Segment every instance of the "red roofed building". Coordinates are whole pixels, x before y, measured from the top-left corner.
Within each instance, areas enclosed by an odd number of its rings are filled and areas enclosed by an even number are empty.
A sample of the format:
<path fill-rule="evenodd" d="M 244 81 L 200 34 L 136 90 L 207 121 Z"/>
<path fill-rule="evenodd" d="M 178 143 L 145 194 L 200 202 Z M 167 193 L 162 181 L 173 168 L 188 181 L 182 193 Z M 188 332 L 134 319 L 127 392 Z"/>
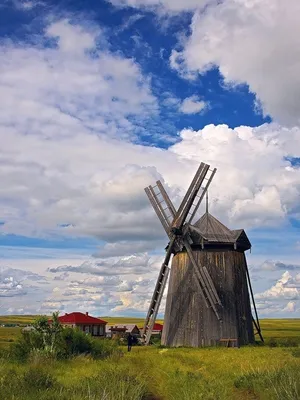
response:
<path fill-rule="evenodd" d="M 161 334 L 163 329 L 163 325 L 159 323 L 155 323 L 153 327 L 152 334 Z"/>
<path fill-rule="evenodd" d="M 163 324 L 157 323 L 155 323 L 153 327 L 152 334 L 153 335 L 161 335 L 162 333 L 163 328 Z M 143 329 L 143 327 L 139 327 L 140 331 L 144 330 Z"/>
<path fill-rule="evenodd" d="M 100 319 L 88 315 L 88 313 L 75 312 L 71 313 L 66 313 L 65 315 L 58 318 L 60 322 L 63 326 L 77 328 L 87 333 L 89 333 L 93 336 L 105 336 L 105 326 L 107 322 Z"/>

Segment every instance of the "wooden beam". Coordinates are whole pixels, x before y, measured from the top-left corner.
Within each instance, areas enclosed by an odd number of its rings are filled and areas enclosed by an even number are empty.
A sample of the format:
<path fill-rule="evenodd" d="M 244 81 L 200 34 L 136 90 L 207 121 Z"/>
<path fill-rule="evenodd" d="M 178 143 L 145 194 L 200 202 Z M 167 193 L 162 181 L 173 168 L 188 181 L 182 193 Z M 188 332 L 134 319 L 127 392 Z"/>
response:
<path fill-rule="evenodd" d="M 204 189 L 198 201 L 197 205 L 196 205 L 190 218 L 189 219 L 188 223 L 191 224 L 193 219 L 197 212 L 205 194 L 206 193 L 207 193 L 208 188 L 217 170 L 215 167 L 211 174 L 205 187 L 205 191 Z M 208 203 L 206 206 L 206 210 L 208 213 Z"/>

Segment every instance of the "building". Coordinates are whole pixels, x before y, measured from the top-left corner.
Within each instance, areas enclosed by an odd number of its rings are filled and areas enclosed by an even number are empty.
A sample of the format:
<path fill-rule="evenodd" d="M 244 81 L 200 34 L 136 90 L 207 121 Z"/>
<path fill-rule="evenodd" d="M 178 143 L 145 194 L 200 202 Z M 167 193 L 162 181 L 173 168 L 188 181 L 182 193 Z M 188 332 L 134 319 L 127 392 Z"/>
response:
<path fill-rule="evenodd" d="M 131 324 L 127 324 L 129 325 L 118 325 L 106 326 L 106 336 L 114 338 L 119 337 L 124 337 L 129 333 L 134 336 L 138 336 L 140 335 L 140 331 L 137 325 Z"/>
<path fill-rule="evenodd" d="M 161 335 L 161 333 L 162 335 L 163 325 L 159 323 L 155 323 L 153 327 L 152 334 L 153 335 Z"/>
<path fill-rule="evenodd" d="M 61 324 L 66 327 L 78 328 L 79 329 L 94 336 L 105 337 L 105 327 L 107 323 L 106 321 L 90 316 L 87 311 L 84 315 L 84 313 L 78 312 L 71 313 L 66 313 L 65 315 L 58 318 Z"/>
<path fill-rule="evenodd" d="M 162 334 L 163 328 L 163 324 L 158 323 L 154 323 L 153 329 L 152 331 L 152 335 L 153 335 L 157 336 Z M 140 331 L 142 332 L 143 328 L 144 327 L 140 327 Z"/>

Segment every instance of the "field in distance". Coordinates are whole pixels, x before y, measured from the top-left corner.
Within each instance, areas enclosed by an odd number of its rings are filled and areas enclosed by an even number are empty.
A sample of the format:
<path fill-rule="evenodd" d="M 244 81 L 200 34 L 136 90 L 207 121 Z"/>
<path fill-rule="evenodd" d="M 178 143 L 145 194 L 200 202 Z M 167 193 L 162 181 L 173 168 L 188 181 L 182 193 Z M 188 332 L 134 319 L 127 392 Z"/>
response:
<path fill-rule="evenodd" d="M 260 322 L 264 338 L 268 341 L 269 338 L 280 339 L 294 339 L 295 341 L 300 343 L 300 319 L 262 319 Z M 14 341 L 21 331 L 21 327 L 32 324 L 38 316 L 36 315 L 11 315 L 9 316 L 0 316 L 0 348 L 7 347 L 10 343 Z M 139 327 L 143 327 L 144 319 L 131 317 L 111 317 L 103 316 L 102 319 L 108 322 L 109 325 L 118 325 L 135 324 Z M 158 320 L 156 321 L 163 324 L 163 320 Z M 8 326 L 6 325 L 21 325 L 19 326 Z"/>

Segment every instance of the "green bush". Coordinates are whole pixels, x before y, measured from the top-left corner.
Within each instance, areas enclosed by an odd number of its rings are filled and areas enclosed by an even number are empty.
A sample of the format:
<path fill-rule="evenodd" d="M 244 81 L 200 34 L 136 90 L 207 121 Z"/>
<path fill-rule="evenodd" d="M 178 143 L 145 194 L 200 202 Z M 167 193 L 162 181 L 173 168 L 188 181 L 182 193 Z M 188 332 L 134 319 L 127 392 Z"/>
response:
<path fill-rule="evenodd" d="M 105 358 L 117 352 L 118 344 L 111 340 L 105 339 L 95 339 L 80 330 L 71 328 L 62 328 L 58 321 L 49 326 L 47 318 L 40 317 L 35 324 L 35 329 L 31 331 L 27 331 L 23 332 L 16 342 L 11 345 L 10 352 L 12 359 L 22 362 L 30 360 L 43 358 L 44 360 L 57 359 L 65 359 L 82 354 L 88 354 L 95 358 Z M 53 314 L 53 321 L 57 314 Z"/>
<path fill-rule="evenodd" d="M 92 344 L 92 340 L 90 336 L 81 331 L 77 329 L 69 328 L 64 328 L 61 334 L 62 340 L 62 346 L 60 350 L 59 355 L 64 358 L 67 358 L 71 356 L 82 354 L 91 354 L 93 345 Z"/>

